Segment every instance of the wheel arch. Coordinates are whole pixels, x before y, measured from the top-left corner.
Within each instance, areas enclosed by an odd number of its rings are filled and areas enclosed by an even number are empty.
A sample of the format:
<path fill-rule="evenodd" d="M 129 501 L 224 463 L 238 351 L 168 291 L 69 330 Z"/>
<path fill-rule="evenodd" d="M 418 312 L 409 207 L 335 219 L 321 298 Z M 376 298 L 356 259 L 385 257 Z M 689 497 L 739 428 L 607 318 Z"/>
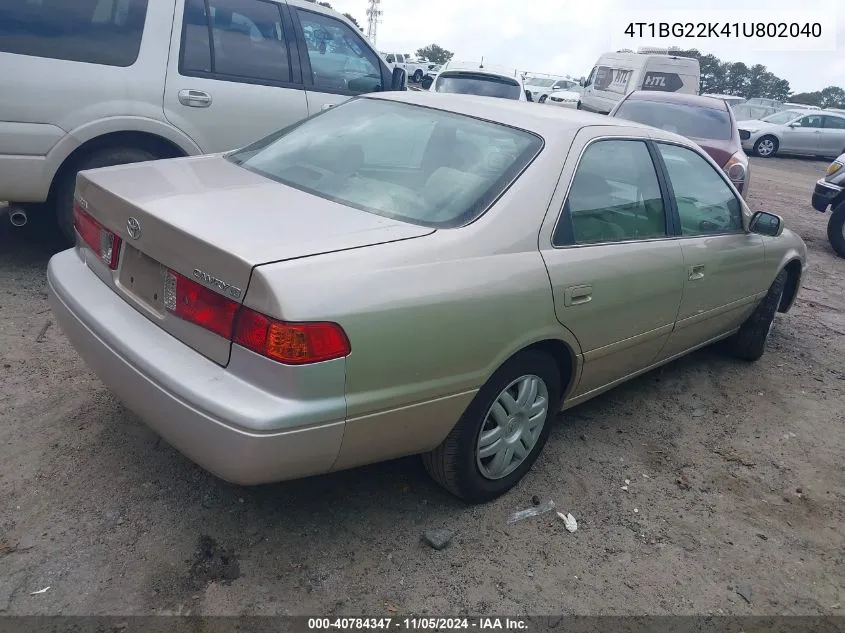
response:
<path fill-rule="evenodd" d="M 94 153 L 105 149 L 130 148 L 148 151 L 161 159 L 181 157 L 189 154 L 184 148 L 168 138 L 149 132 L 133 131 L 119 131 L 106 133 L 92 138 L 81 144 L 68 154 L 57 168 L 51 181 L 48 199 L 53 199 L 59 184 L 66 174 L 73 171 L 86 157 Z"/>
<path fill-rule="evenodd" d="M 785 264 L 781 269 L 787 271 L 787 279 L 782 298 L 778 308 L 778 312 L 785 313 L 789 311 L 794 303 L 800 285 L 803 272 L 803 267 L 801 262 L 796 256 Z"/>
<path fill-rule="evenodd" d="M 561 404 L 574 389 L 579 368 L 578 355 L 570 344 L 560 339 L 552 338 L 546 338 L 526 345 L 509 356 L 501 365 L 520 354 L 530 351 L 536 351 L 548 354 L 555 362 L 561 375 Z"/>

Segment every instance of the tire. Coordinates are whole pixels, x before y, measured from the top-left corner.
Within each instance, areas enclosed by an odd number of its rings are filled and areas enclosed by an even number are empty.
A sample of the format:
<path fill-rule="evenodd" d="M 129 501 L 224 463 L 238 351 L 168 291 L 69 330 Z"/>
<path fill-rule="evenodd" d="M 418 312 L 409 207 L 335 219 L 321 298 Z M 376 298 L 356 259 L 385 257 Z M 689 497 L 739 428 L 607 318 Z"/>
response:
<path fill-rule="evenodd" d="M 581 110 L 583 109 L 582 106 L 581 102 L 579 101 L 577 104 L 576 109 Z"/>
<path fill-rule="evenodd" d="M 529 350 L 514 356 L 498 369 L 479 391 L 447 438 L 433 451 L 422 456 L 425 467 L 430 476 L 451 493 L 469 503 L 482 503 L 500 496 L 516 485 L 534 464 L 547 439 L 561 398 L 561 375 L 556 362 L 548 354 Z M 541 398 L 544 388 L 546 395 L 546 409 L 541 429 L 534 429 L 536 439 L 511 442 L 500 437 L 487 446 L 518 446 L 527 453 L 517 465 L 508 461 L 513 470 L 500 472 L 498 478 L 489 477 L 490 473 L 495 467 L 495 457 L 478 456 L 478 444 L 483 428 L 494 429 L 501 434 L 502 428 L 493 420 L 491 410 L 503 392 L 516 382 L 537 379 L 537 398 Z M 529 418 L 522 418 L 509 416 L 506 428 L 510 438 L 530 433 Z M 538 400 L 534 407 L 542 407 Z M 517 457 L 512 451 L 510 459 Z M 483 475 L 482 468 L 489 472 Z"/>
<path fill-rule="evenodd" d="M 418 69 L 414 74 L 412 78 L 412 80 L 416 83 L 420 83 L 423 77 L 423 73 L 422 71 Z"/>
<path fill-rule="evenodd" d="M 753 148 L 753 153 L 757 156 L 764 158 L 769 158 L 775 156 L 779 147 L 779 142 L 773 135 L 765 135 L 756 141 Z"/>
<path fill-rule="evenodd" d="M 845 258 L 845 202 L 842 202 L 834 209 L 829 219 L 827 230 L 828 238 L 833 249 L 839 257 Z"/>
<path fill-rule="evenodd" d="M 547 101 L 548 97 L 548 95 L 541 95 L 539 99 L 538 98 L 538 103 L 544 103 Z"/>
<path fill-rule="evenodd" d="M 127 147 L 125 148 L 111 148 L 99 150 L 83 158 L 67 172 L 57 184 L 54 211 L 58 226 L 64 238 L 70 243 L 75 242 L 75 235 L 73 223 L 73 199 L 78 171 L 109 166 L 154 160 L 159 158 L 149 151 Z"/>
<path fill-rule="evenodd" d="M 786 270 L 781 270 L 770 287 L 766 295 L 755 310 L 743 324 L 738 333 L 729 341 L 732 354 L 738 358 L 749 361 L 755 361 L 762 357 L 771 328 L 785 289 L 788 275 Z"/>

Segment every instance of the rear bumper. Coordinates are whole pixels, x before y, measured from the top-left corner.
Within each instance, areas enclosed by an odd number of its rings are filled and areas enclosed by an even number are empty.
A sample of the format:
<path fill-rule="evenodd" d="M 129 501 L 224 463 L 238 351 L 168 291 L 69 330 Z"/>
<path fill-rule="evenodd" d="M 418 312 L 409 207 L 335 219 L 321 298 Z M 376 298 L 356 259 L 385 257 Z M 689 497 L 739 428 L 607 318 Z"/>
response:
<path fill-rule="evenodd" d="M 39 203 L 44 202 L 47 198 L 52 178 L 45 175 L 47 162 L 45 156 L 7 155 L 0 155 L 0 200 Z"/>
<path fill-rule="evenodd" d="M 842 193 L 843 187 L 831 184 L 820 178 L 816 183 L 812 197 L 812 204 L 813 208 L 820 212 L 825 212 L 830 205 L 837 196 Z"/>
<path fill-rule="evenodd" d="M 181 343 L 126 303 L 88 269 L 73 248 L 53 256 L 48 267 L 49 300 L 59 326 L 92 370 L 145 423 L 187 457 L 224 480 L 244 486 L 292 479 L 330 471 L 339 453 L 344 430 L 345 402 L 342 392 L 338 397 L 319 401 L 301 401 L 273 394 L 245 381 Z M 284 428 L 294 419 L 297 428 Z"/>

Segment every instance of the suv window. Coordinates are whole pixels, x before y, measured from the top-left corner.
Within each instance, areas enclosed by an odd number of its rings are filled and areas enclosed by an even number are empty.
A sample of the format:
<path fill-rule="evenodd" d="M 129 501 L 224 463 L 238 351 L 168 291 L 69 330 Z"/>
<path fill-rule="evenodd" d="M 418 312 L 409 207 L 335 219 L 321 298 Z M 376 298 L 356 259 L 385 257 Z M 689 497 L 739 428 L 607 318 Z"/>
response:
<path fill-rule="evenodd" d="M 845 118 L 841 117 L 825 116 L 824 119 L 824 127 L 830 129 L 845 129 Z"/>
<path fill-rule="evenodd" d="M 306 38 L 308 53 L 315 90 L 356 94 L 360 94 L 382 90 L 381 67 L 376 56 L 355 31 L 343 22 L 322 14 L 297 9 L 297 13 Z"/>
<path fill-rule="evenodd" d="M 133 66 L 138 57 L 146 15 L 148 0 L 20 0 L 14 2 L 3 0 L 0 4 L 0 51 L 25 55 L 121 67 Z"/>
<path fill-rule="evenodd" d="M 655 169 L 647 145 L 643 141 L 620 140 L 602 140 L 589 145 L 583 155 L 578 166 L 564 206 L 564 217 L 556 229 L 553 239 L 553 245 L 601 243 L 653 238 L 666 236 L 666 213 Z"/>
<path fill-rule="evenodd" d="M 662 143 L 658 143 L 659 150 L 664 160 L 672 187 L 674 191 L 683 236 L 691 236 L 724 233 L 743 230 L 741 205 L 736 196 L 717 171 L 709 162 L 693 150 L 679 146 Z"/>
<path fill-rule="evenodd" d="M 183 22 L 183 45 L 180 71 L 186 74 L 193 72 L 210 73 L 234 80 L 243 79 L 276 83 L 286 83 L 291 81 L 291 75 L 286 38 L 283 30 L 280 10 L 278 4 L 261 0 L 186 0 Z M 209 42 L 209 31 L 213 38 L 213 48 Z"/>

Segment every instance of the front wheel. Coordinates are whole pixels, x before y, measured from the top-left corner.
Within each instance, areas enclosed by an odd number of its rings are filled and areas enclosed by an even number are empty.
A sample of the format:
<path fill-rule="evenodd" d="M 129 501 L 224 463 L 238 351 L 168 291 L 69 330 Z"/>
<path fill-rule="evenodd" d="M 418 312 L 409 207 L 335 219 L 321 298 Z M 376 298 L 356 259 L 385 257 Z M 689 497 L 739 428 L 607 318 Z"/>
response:
<path fill-rule="evenodd" d="M 839 257 L 845 258 L 845 202 L 842 202 L 834 209 L 830 217 L 827 228 L 828 238 L 832 247 Z"/>
<path fill-rule="evenodd" d="M 535 351 L 525 351 L 513 357 L 497 370 L 479 391 L 457 424 L 438 448 L 423 456 L 424 465 L 431 477 L 452 493 L 470 503 L 482 503 L 500 496 L 517 484 L 533 465 L 547 440 L 552 421 L 557 413 L 561 395 L 561 376 L 556 362 L 547 354 Z"/>
<path fill-rule="evenodd" d="M 762 357 L 765 350 L 765 346 L 773 325 L 775 315 L 781 302 L 786 285 L 788 274 L 786 270 L 781 270 L 776 277 L 762 301 L 741 327 L 739 331 L 730 341 L 731 350 L 736 357 L 749 361 L 755 361 Z"/>
<path fill-rule="evenodd" d="M 775 136 L 767 135 L 758 139 L 753 148 L 755 154 L 760 157 L 766 158 L 774 156 L 778 149 L 779 144 Z"/>
<path fill-rule="evenodd" d="M 583 110 L 582 105 L 580 101 L 579 100 L 576 106 L 576 108 L 579 110 Z"/>
<path fill-rule="evenodd" d="M 541 95 L 538 100 L 539 103 L 546 103 L 547 99 L 548 99 L 548 95 Z"/>
<path fill-rule="evenodd" d="M 418 69 L 413 75 L 412 80 L 416 83 L 420 83 L 423 77 L 423 73 L 422 71 Z"/>

